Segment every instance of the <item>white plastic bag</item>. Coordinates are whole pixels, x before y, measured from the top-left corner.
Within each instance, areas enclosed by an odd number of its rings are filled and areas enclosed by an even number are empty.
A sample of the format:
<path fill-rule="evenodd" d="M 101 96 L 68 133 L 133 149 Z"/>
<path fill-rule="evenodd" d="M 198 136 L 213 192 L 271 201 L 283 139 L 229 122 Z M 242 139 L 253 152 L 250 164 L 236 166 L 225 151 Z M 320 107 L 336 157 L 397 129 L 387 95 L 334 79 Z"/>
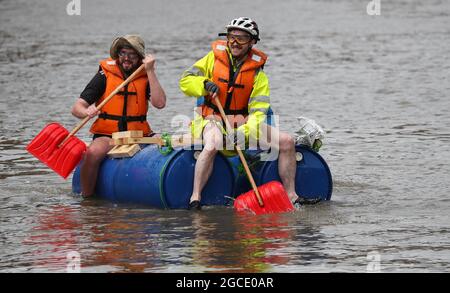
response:
<path fill-rule="evenodd" d="M 322 145 L 323 138 L 325 133 L 321 126 L 318 125 L 314 120 L 301 116 L 297 118 L 300 127 L 298 131 L 296 131 L 294 137 L 296 145 L 305 145 L 312 148 L 313 150 L 318 151 Z"/>

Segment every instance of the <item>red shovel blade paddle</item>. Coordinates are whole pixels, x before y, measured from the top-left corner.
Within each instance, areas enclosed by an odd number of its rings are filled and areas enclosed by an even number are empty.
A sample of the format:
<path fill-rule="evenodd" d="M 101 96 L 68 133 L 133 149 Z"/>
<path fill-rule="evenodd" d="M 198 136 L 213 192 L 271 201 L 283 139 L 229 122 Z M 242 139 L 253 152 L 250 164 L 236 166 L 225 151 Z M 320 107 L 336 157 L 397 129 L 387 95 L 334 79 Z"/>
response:
<path fill-rule="evenodd" d="M 86 151 L 86 144 L 75 136 L 70 137 L 60 148 L 59 144 L 68 136 L 69 132 L 58 123 L 50 123 L 29 143 L 26 150 L 49 167 L 65 179 L 71 173 L 81 160 L 84 152 Z"/>
<path fill-rule="evenodd" d="M 239 212 L 246 211 L 250 210 L 256 214 L 277 213 L 294 211 L 295 209 L 288 196 L 283 186 L 280 182 L 276 181 L 271 181 L 260 186 L 258 189 L 264 203 L 264 206 L 260 206 L 254 191 L 252 190 L 238 196 L 234 202 L 235 209 Z"/>

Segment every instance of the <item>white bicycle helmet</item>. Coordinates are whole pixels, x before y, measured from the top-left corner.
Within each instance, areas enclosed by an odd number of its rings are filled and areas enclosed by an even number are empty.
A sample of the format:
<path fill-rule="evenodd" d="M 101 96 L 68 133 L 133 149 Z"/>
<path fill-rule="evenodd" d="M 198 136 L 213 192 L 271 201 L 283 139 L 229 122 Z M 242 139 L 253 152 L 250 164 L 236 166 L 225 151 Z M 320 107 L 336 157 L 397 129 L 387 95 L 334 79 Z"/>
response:
<path fill-rule="evenodd" d="M 247 32 L 257 41 L 259 41 L 259 30 L 257 25 L 255 21 L 254 22 L 251 18 L 245 17 L 238 17 L 240 18 L 233 19 L 226 27 L 227 31 L 229 31 L 233 29 L 237 29 L 242 30 Z"/>

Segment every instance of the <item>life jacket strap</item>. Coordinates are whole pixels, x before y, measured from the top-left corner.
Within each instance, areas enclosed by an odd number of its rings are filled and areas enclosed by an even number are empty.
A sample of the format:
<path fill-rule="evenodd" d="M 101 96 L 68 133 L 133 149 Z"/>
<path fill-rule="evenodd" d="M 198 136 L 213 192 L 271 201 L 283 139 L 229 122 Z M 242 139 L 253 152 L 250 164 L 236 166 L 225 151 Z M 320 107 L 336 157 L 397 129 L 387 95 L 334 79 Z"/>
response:
<path fill-rule="evenodd" d="M 242 88 L 246 87 L 242 84 L 232 83 L 234 84 L 231 84 L 230 88 Z M 223 78 L 222 78 L 217 79 L 221 82 L 229 84 L 229 81 Z"/>
<path fill-rule="evenodd" d="M 135 92 L 121 91 L 120 91 L 116 94 L 121 95 L 125 95 L 123 96 L 128 95 L 137 95 L 137 93 Z"/>
<path fill-rule="evenodd" d="M 118 121 L 118 125 L 119 131 L 126 131 L 128 130 L 127 125 L 128 122 L 139 122 L 143 123 L 147 120 L 147 116 L 146 115 L 134 116 L 126 116 L 112 115 L 105 112 L 98 115 L 101 119 L 115 120 Z"/>

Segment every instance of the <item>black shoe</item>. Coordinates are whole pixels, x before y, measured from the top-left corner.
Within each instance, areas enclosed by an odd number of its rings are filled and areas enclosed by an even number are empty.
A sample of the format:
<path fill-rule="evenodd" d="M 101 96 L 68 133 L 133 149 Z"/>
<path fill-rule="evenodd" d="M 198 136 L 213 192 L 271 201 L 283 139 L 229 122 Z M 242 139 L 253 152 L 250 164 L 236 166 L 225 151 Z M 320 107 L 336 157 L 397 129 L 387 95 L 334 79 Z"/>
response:
<path fill-rule="evenodd" d="M 323 198 L 309 198 L 301 197 L 299 196 L 293 203 L 294 206 L 309 205 L 313 205 L 318 203 L 323 200 L 321 199 Z"/>
<path fill-rule="evenodd" d="M 201 206 L 200 201 L 196 200 L 195 200 L 191 202 L 190 201 L 188 208 L 188 210 L 201 210 Z"/>

